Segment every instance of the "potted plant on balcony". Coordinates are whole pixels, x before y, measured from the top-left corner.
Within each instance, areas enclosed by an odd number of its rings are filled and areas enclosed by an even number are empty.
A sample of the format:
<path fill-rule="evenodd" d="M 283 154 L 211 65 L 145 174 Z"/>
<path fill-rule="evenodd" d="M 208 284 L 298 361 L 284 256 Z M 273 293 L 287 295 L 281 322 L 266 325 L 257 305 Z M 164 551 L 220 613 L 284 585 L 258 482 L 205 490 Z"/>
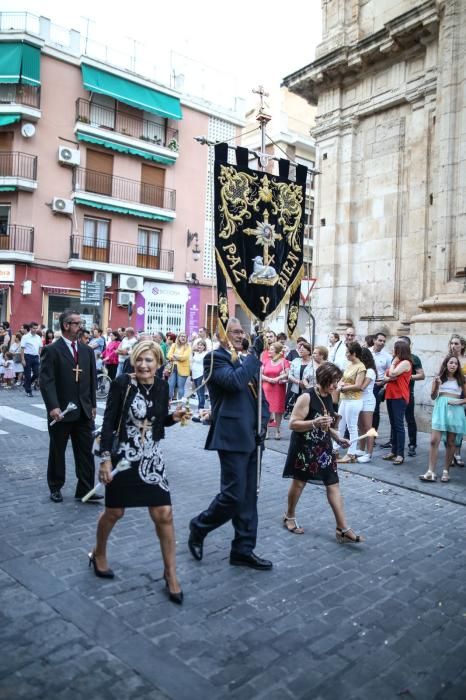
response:
<path fill-rule="evenodd" d="M 179 144 L 177 139 L 176 138 L 172 138 L 169 142 L 167 146 L 169 149 L 175 152 L 178 152 L 179 150 Z"/>

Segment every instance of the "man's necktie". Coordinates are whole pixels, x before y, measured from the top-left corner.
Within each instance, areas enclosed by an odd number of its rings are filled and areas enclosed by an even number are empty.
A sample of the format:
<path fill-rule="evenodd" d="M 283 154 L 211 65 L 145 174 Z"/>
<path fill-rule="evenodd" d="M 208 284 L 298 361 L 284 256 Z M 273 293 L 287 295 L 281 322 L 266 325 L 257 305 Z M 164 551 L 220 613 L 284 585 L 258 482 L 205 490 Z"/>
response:
<path fill-rule="evenodd" d="M 74 360 L 77 365 L 78 363 L 78 354 L 75 341 L 72 341 L 71 344 L 72 349 L 73 353 Z"/>

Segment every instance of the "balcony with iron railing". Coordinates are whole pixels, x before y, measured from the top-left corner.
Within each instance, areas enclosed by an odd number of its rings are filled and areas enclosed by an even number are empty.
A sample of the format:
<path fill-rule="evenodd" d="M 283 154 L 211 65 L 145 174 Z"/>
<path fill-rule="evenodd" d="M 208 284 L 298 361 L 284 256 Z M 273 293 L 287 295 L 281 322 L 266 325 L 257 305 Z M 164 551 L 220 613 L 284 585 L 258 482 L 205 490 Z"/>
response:
<path fill-rule="evenodd" d="M 40 87 L 23 84 L 18 84 L 7 83 L 3 84 L 0 84 L 0 114 L 5 114 L 7 110 L 3 109 L 8 105 L 13 107 L 12 111 L 19 111 L 15 108 L 19 105 L 20 106 L 29 107 L 38 110 L 40 109 Z"/>
<path fill-rule="evenodd" d="M 89 269 L 117 273 L 143 275 L 150 278 L 172 279 L 174 267 L 174 250 L 163 250 L 157 247 L 143 246 L 121 242 L 100 240 L 80 235 L 72 234 L 70 238 L 70 256 L 68 267 L 74 269 Z"/>
<path fill-rule="evenodd" d="M 15 225 L 8 225 L 0 223 L 0 260 L 7 261 L 7 260 L 32 262 L 34 258 L 34 227 Z"/>
<path fill-rule="evenodd" d="M 120 109 L 106 107 L 79 97 L 76 101 L 76 119 L 75 132 L 79 140 L 100 144 L 104 148 L 125 152 L 130 155 L 140 156 L 145 153 L 146 159 L 158 161 L 168 165 L 175 162 L 178 156 L 178 131 L 162 123 L 152 120 L 143 118 Z"/>
<path fill-rule="evenodd" d="M 176 191 L 140 181 L 120 177 L 84 168 L 79 167 L 74 169 L 74 196 L 77 204 L 93 206 L 132 215 L 145 215 L 149 218 L 171 221 L 175 218 L 176 198 Z"/>
<path fill-rule="evenodd" d="M 0 151 L 0 191 L 12 191 L 17 190 L 32 191 L 37 189 L 37 156 L 20 152 L 10 151 Z"/>

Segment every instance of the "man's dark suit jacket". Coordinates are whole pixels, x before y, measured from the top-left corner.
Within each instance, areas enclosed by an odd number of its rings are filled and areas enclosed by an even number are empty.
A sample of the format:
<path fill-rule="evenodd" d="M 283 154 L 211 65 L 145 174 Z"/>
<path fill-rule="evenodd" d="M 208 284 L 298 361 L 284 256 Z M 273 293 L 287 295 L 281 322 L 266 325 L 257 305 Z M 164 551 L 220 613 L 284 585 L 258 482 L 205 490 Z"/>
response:
<path fill-rule="evenodd" d="M 41 362 L 39 380 L 41 393 L 48 412 L 56 408 L 65 409 L 69 402 L 74 402 L 87 418 L 92 419 L 92 409 L 96 407 L 96 369 L 94 352 L 88 346 L 77 342 L 78 358 L 78 364 L 81 371 L 77 382 L 75 378 L 75 363 L 72 355 L 64 340 L 60 338 L 50 345 L 44 346 L 41 356 Z M 78 410 L 67 413 L 64 417 L 63 421 L 75 421 L 79 416 Z"/>
<path fill-rule="evenodd" d="M 208 387 L 211 404 L 211 416 L 212 420 L 205 447 L 209 450 L 219 450 L 250 453 L 256 448 L 257 422 L 257 401 L 249 385 L 253 378 L 258 378 L 261 363 L 255 355 L 249 354 L 243 359 L 241 365 L 239 361 L 233 362 L 229 352 L 222 347 L 206 355 L 204 359 L 204 377 L 209 377 L 211 366 L 211 357 L 213 357 L 213 366 L 212 373 L 208 381 Z M 262 394 L 262 430 L 267 425 L 269 414 L 268 404 Z"/>

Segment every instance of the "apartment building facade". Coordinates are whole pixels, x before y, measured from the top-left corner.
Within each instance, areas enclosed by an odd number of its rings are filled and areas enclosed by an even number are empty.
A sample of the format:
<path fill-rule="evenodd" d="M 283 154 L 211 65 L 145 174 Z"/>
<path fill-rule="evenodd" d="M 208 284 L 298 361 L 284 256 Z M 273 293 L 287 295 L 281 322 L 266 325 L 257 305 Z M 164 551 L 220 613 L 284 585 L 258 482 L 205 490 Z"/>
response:
<path fill-rule="evenodd" d="M 66 46 L 53 40 L 51 22 L 47 19 L 26 17 L 23 26 L 0 26 L 0 320 L 8 320 L 14 330 L 33 319 L 56 330 L 60 311 L 70 306 L 80 311 L 88 326 L 95 322 L 104 327 L 134 326 L 139 330 L 192 331 L 216 318 L 211 291 L 212 274 L 213 201 L 209 184 L 210 150 L 193 140 L 201 134 L 218 139 L 234 138 L 242 125 L 238 118 L 154 81 L 83 54 L 80 35 L 71 29 Z M 81 282 L 102 283 L 103 304 L 96 306 L 81 300 Z"/>

